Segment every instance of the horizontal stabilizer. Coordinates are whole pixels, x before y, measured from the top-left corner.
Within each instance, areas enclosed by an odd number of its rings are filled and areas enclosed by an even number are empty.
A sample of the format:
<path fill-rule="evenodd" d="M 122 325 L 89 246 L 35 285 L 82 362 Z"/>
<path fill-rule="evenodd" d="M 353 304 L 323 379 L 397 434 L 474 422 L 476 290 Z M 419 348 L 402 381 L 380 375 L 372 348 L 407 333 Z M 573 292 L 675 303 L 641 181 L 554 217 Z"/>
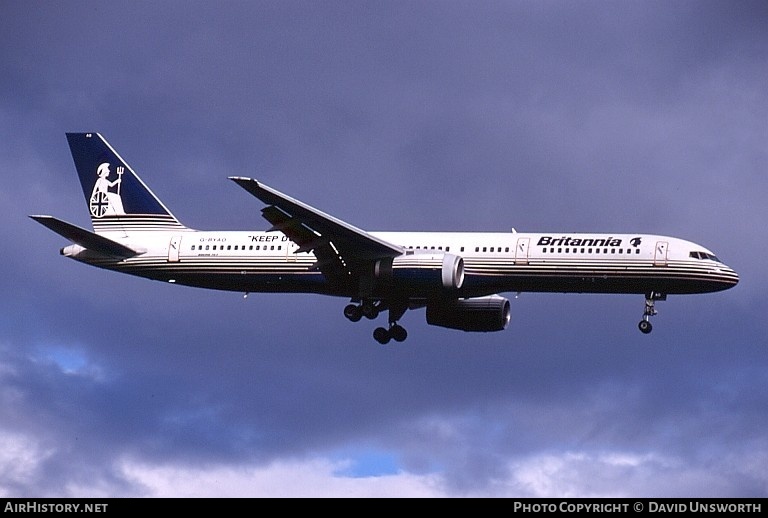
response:
<path fill-rule="evenodd" d="M 43 215 L 32 215 L 31 218 L 58 234 L 78 245 L 90 250 L 107 255 L 123 258 L 129 258 L 140 254 L 140 252 L 102 236 L 58 219 L 51 216 Z"/>

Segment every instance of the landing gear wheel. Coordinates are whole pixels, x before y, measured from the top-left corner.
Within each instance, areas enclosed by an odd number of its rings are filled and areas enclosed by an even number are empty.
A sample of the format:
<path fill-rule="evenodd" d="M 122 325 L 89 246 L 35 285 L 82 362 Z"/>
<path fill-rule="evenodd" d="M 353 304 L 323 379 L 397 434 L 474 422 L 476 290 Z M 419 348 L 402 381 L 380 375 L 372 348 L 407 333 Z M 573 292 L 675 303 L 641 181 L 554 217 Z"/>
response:
<path fill-rule="evenodd" d="M 373 335 L 374 339 L 378 342 L 383 345 L 387 344 L 391 340 L 390 332 L 386 329 L 382 327 L 379 327 L 374 330 Z"/>
<path fill-rule="evenodd" d="M 353 322 L 357 322 L 362 318 L 363 314 L 361 307 L 354 304 L 348 304 L 344 309 L 344 316 L 348 319 Z"/>
<path fill-rule="evenodd" d="M 390 328 L 389 333 L 394 340 L 398 342 L 402 342 L 406 340 L 407 336 L 407 331 L 402 326 L 395 324 Z"/>
<path fill-rule="evenodd" d="M 643 320 L 639 322 L 638 327 L 642 333 L 647 334 L 649 334 L 652 330 L 652 325 L 649 321 Z"/>
<path fill-rule="evenodd" d="M 379 309 L 372 303 L 364 303 L 361 307 L 361 311 L 363 316 L 364 316 L 368 319 L 373 320 L 377 318 L 379 314 Z"/>

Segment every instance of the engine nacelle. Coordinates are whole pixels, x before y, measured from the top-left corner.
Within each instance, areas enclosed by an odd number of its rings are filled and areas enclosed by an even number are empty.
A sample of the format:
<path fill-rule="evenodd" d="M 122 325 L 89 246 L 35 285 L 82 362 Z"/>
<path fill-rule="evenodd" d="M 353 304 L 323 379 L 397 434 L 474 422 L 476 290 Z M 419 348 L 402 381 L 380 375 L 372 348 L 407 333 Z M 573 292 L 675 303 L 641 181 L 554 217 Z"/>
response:
<path fill-rule="evenodd" d="M 509 299 L 496 295 L 491 296 L 444 301 L 438 301 L 427 305 L 426 312 L 427 324 L 466 331 L 481 332 L 503 331 L 509 323 L 511 316 Z"/>
<path fill-rule="evenodd" d="M 441 292 L 458 290 L 462 287 L 464 279 L 464 263 L 463 258 L 452 254 L 417 253 L 379 260 L 375 263 L 374 274 L 378 286 L 384 289 L 391 289 L 415 292 Z"/>

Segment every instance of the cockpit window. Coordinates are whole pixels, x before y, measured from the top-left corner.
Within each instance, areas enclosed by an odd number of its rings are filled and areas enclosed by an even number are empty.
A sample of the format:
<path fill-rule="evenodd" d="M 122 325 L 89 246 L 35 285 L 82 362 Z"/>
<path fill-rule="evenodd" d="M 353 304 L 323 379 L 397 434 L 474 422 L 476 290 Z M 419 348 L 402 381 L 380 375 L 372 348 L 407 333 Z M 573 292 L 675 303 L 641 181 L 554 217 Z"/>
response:
<path fill-rule="evenodd" d="M 714 255 L 706 252 L 698 251 L 693 251 L 688 255 L 692 258 L 699 259 L 716 261 L 717 262 L 721 262 L 718 257 Z"/>

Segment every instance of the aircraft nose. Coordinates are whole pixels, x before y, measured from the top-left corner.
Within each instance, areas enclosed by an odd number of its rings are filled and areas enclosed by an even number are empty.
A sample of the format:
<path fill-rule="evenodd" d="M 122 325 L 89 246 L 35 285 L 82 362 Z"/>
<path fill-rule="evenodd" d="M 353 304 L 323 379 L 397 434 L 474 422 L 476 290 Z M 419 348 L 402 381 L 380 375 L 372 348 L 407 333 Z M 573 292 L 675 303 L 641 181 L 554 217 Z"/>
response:
<path fill-rule="evenodd" d="M 737 272 L 729 266 L 723 265 L 723 268 L 720 269 L 720 274 L 725 284 L 729 284 L 729 288 L 735 286 L 740 282 L 740 278 Z"/>

